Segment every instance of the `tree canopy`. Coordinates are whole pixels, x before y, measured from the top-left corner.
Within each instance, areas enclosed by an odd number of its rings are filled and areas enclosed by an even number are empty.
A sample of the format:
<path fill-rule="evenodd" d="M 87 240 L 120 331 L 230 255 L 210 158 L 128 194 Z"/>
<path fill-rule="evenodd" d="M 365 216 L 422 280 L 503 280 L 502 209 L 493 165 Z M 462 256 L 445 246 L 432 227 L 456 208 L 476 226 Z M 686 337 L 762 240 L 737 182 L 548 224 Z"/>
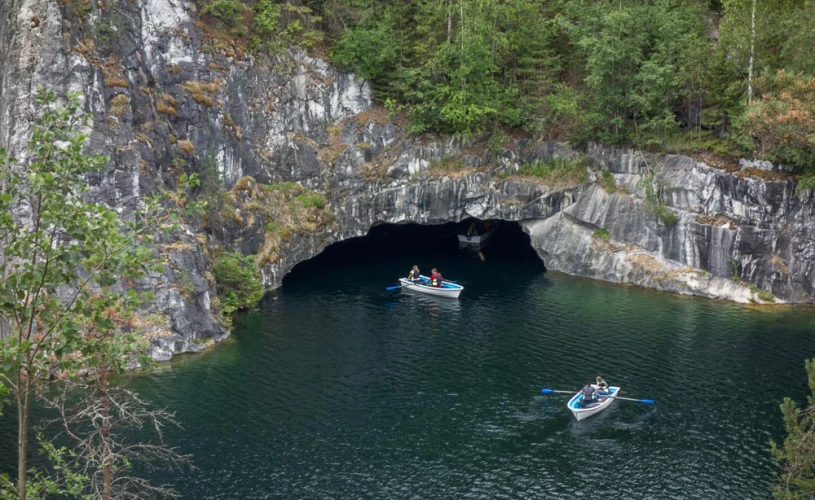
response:
<path fill-rule="evenodd" d="M 238 35 L 249 32 L 253 48 L 278 50 L 291 42 L 309 47 L 323 43 L 333 62 L 370 80 L 379 101 L 406 112 L 411 132 L 433 131 L 467 136 L 515 130 L 545 139 L 592 140 L 643 147 L 673 146 L 711 149 L 743 155 L 753 151 L 792 165 L 809 167 L 815 129 L 803 119 L 805 139 L 770 151 L 759 140 L 765 133 L 750 118 L 777 108 L 778 94 L 771 95 L 772 104 L 763 100 L 778 87 L 772 80 L 779 71 L 803 85 L 815 74 L 815 63 L 808 52 L 815 43 L 815 2 L 804 0 L 286 0 L 205 0 L 205 13 L 219 18 Z M 236 30 L 234 12 L 255 13 L 241 18 L 246 25 Z"/>

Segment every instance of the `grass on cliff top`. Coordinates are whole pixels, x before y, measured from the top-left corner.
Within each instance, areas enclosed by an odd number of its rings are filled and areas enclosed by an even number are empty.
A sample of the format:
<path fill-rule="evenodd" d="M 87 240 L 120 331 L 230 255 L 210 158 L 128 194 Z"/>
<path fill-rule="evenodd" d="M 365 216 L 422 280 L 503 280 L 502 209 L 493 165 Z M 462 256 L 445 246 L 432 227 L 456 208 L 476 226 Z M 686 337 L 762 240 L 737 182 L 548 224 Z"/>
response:
<path fill-rule="evenodd" d="M 302 235 L 317 232 L 333 224 L 335 218 L 331 211 L 326 208 L 327 200 L 323 194 L 310 190 L 294 182 L 284 182 L 272 184 L 262 184 L 250 177 L 244 177 L 239 180 L 233 188 L 230 197 L 234 202 L 232 210 L 239 207 L 241 213 L 239 225 L 249 226 L 258 222 L 265 228 L 264 245 L 257 256 L 257 264 L 262 267 L 267 264 L 279 261 L 282 257 L 282 246 L 294 235 Z"/>
<path fill-rule="evenodd" d="M 521 165 L 517 172 L 502 172 L 499 176 L 500 178 L 517 177 L 515 176 L 530 178 L 547 185 L 563 187 L 580 184 L 584 183 L 588 181 L 588 170 L 585 160 L 581 159 L 559 158 L 554 158 L 546 160 L 541 160 Z"/>
<path fill-rule="evenodd" d="M 437 160 L 430 161 L 429 169 L 432 173 L 443 174 L 448 174 L 457 173 L 466 170 L 468 167 L 460 157 L 447 157 L 447 156 Z"/>

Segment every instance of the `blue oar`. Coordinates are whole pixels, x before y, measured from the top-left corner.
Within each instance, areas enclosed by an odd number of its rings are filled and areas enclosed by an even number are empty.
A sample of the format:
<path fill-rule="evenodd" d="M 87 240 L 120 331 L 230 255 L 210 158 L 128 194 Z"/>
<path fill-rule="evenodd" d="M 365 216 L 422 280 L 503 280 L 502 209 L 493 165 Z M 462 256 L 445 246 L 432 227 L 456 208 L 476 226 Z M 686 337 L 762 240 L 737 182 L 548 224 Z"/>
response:
<path fill-rule="evenodd" d="M 615 396 L 606 396 L 604 397 L 615 399 L 619 399 L 623 400 L 634 401 L 649 405 L 654 405 L 655 401 L 651 399 L 640 399 L 630 398 Z M 571 394 L 575 394 L 575 391 L 566 391 L 544 388 L 540 390 L 542 394 L 563 393 Z"/>
<path fill-rule="evenodd" d="M 542 388 L 544 389 L 541 389 L 541 393 L 544 394 L 561 393 L 574 394 L 577 392 L 575 391 L 571 391 L 555 390 L 546 388 Z"/>
<path fill-rule="evenodd" d="M 606 396 L 607 398 L 612 399 L 618 399 L 637 402 L 648 405 L 655 405 L 655 401 L 651 399 L 638 399 L 622 397 L 614 396 Z"/>

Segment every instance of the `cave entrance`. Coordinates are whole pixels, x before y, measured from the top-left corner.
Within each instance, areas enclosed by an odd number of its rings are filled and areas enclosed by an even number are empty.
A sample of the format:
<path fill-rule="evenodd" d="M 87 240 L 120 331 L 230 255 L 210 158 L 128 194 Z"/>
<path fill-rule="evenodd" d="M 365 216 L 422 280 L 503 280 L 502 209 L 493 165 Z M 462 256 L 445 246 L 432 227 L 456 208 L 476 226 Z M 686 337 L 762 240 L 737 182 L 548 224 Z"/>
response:
<path fill-rule="evenodd" d="M 283 280 L 283 288 L 316 285 L 318 280 L 347 283 L 393 283 L 397 278 L 408 273 L 413 264 L 419 265 L 423 274 L 429 275 L 432 267 L 438 268 L 446 278 L 469 280 L 482 273 L 503 273 L 511 269 L 515 272 L 535 274 L 545 272 L 545 265 L 531 245 L 530 238 L 516 221 L 467 219 L 460 222 L 431 225 L 413 223 L 381 224 L 372 227 L 366 236 L 346 240 L 331 245 L 318 255 L 297 265 Z M 468 235 L 468 231 L 481 235 L 489 235 L 482 247 L 460 245 L 458 234 Z"/>

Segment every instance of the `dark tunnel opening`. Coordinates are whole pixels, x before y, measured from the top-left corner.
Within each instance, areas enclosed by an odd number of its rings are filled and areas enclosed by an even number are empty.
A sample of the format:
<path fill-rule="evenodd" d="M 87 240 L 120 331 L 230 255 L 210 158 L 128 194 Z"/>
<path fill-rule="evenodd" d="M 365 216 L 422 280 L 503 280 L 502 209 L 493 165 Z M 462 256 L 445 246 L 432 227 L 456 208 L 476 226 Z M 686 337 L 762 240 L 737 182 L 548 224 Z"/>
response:
<path fill-rule="evenodd" d="M 349 239 L 331 245 L 318 255 L 297 265 L 283 280 L 283 287 L 343 272 L 345 279 L 360 279 L 375 278 L 392 280 L 408 272 L 412 265 L 418 265 L 424 274 L 429 274 L 432 267 L 437 267 L 445 276 L 466 278 L 485 273 L 501 272 L 508 266 L 525 273 L 538 274 L 546 271 L 544 263 L 533 248 L 529 236 L 516 221 L 467 219 L 460 222 L 431 225 L 424 225 L 415 223 L 381 224 L 372 227 L 366 236 Z M 477 235 L 478 239 L 460 240 Z M 486 235 L 486 241 L 477 241 Z"/>

